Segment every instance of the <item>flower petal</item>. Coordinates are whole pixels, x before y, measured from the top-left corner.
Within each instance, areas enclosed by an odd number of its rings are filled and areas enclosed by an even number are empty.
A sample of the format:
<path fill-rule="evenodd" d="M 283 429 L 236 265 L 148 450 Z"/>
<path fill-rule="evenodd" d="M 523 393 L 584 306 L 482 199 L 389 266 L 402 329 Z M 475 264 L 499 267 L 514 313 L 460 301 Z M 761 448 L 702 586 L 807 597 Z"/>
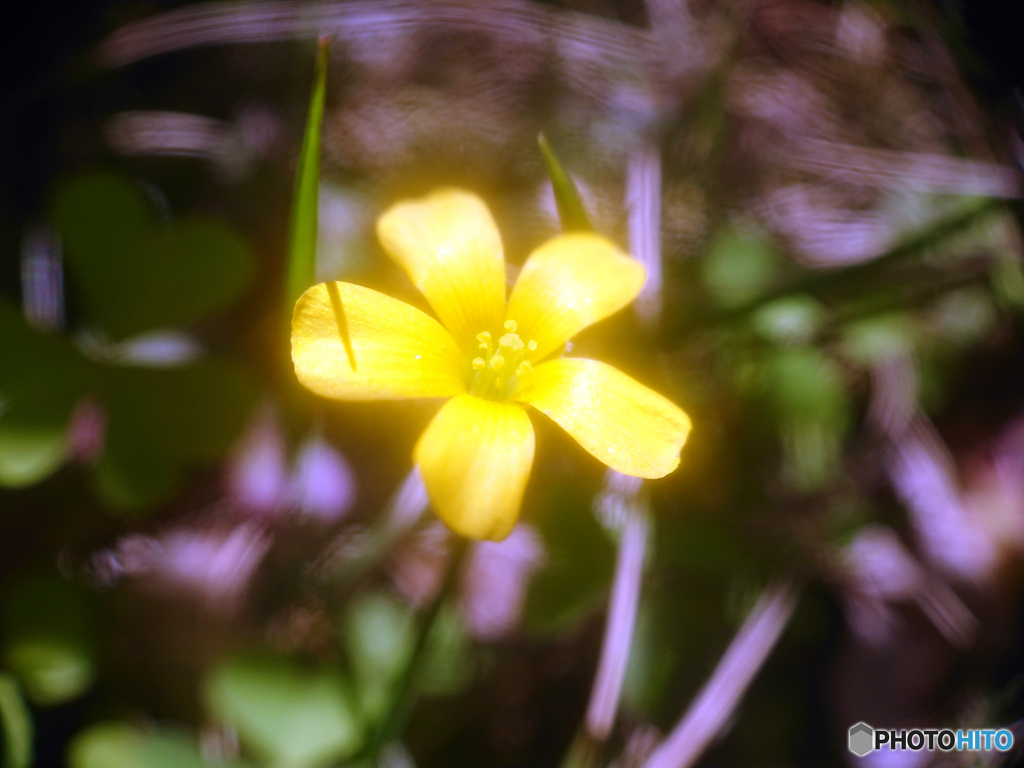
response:
<path fill-rule="evenodd" d="M 686 440 L 691 425 L 687 414 L 667 399 L 606 364 L 586 359 L 561 358 L 538 365 L 533 372 L 512 394 L 513 399 L 528 403 L 552 418 L 589 452 L 608 466 L 624 474 L 653 479 L 666 475 L 678 466 L 680 450 Z"/>
<path fill-rule="evenodd" d="M 521 339 L 537 341 L 538 347 L 531 358 L 539 360 L 556 350 L 582 329 L 610 315 L 630 303 L 640 291 L 646 276 L 643 266 L 615 246 L 611 241 L 592 233 L 577 232 L 558 236 L 548 241 L 533 252 L 524 265 L 509 299 L 505 317 L 516 321 Z"/>
<path fill-rule="evenodd" d="M 515 525 L 534 456 L 534 431 L 524 408 L 516 403 L 490 401 L 470 395 L 460 395 L 447 402 L 437 414 L 418 441 L 414 455 L 423 476 L 430 499 L 438 515 L 455 532 L 470 538 L 503 540 Z"/>
<path fill-rule="evenodd" d="M 292 357 L 298 379 L 303 385 L 322 396 L 345 400 L 366 400 L 456 395 L 465 391 L 465 363 L 457 344 L 438 322 L 418 309 L 371 289 L 343 282 L 318 284 L 305 292 L 296 302 L 292 323 Z"/>
<path fill-rule="evenodd" d="M 461 190 L 441 188 L 420 199 L 397 203 L 383 214 L 377 224 L 378 235 L 384 248 L 402 267 L 427 299 L 441 321 L 462 345 L 472 345 L 476 335 L 483 331 L 495 332 L 501 327 L 505 296 L 505 270 L 500 235 L 487 207 L 479 197 Z"/>

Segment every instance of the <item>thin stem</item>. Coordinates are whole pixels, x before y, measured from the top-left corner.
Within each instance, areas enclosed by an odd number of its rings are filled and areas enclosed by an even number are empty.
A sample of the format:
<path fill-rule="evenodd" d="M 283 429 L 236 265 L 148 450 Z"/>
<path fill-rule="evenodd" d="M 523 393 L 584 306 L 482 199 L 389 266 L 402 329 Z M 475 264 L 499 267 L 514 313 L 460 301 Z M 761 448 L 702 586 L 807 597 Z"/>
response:
<path fill-rule="evenodd" d="M 722 730 L 732 715 L 753 679 L 768 657 L 789 621 L 798 599 L 797 589 L 791 581 L 784 580 L 768 587 L 761 596 L 709 679 L 678 724 L 645 763 L 644 768 L 690 768 Z"/>
<path fill-rule="evenodd" d="M 456 537 L 444 582 L 422 615 L 419 624 L 415 646 L 403 674 L 394 685 L 391 703 L 385 716 L 369 740 L 365 752 L 367 756 L 375 755 L 380 749 L 397 737 L 405 720 L 411 709 L 412 700 L 410 694 L 417 674 L 421 667 L 430 636 L 443 606 L 456 587 L 461 569 L 468 549 L 466 540 L 460 537 Z"/>

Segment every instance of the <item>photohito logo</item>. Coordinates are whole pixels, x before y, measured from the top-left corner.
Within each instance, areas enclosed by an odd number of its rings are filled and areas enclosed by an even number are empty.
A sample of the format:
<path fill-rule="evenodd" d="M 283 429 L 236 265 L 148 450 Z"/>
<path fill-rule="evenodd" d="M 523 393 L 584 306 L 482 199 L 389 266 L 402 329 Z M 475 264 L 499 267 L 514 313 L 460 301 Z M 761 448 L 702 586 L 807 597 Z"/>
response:
<path fill-rule="evenodd" d="M 904 750 L 919 751 L 923 749 L 947 751 L 957 750 L 978 751 L 989 751 L 994 749 L 1003 752 L 1008 751 L 1013 746 L 1013 735 L 1008 729 L 976 729 L 955 731 L 948 729 L 876 729 L 862 721 L 850 727 L 848 746 L 850 752 L 860 757 L 885 746 L 892 750 Z"/>

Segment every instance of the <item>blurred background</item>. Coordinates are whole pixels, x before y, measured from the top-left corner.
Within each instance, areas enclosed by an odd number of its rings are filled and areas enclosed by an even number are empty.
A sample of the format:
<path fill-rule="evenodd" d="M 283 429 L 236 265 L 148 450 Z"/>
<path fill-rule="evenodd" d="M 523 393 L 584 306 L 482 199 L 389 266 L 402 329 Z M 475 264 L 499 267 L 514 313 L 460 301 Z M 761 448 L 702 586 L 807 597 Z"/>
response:
<path fill-rule="evenodd" d="M 217 2 L 23 3 L 3 9 L 0 187 L 0 718 L 6 767 L 131 768 L 382 766 L 1011 765 L 1022 753 L 877 752 L 860 761 L 847 752 L 847 728 L 860 720 L 882 727 L 1005 727 L 1024 740 L 1022 577 L 1024 570 L 1024 272 L 1021 265 L 1021 11 L 997 3 L 759 0 Z M 375 218 L 391 203 L 447 184 L 476 191 L 492 206 L 512 266 L 561 227 L 538 136 L 542 131 L 576 184 L 593 226 L 645 262 L 650 280 L 636 305 L 576 338 L 573 353 L 608 361 L 683 406 L 695 424 L 676 473 L 641 486 L 613 477 L 550 422 L 534 417 L 539 447 L 519 526 L 505 542 L 459 546 L 427 508 L 410 451 L 438 402 L 334 403 L 299 388 L 289 358 L 285 283 L 292 199 L 320 34 L 331 38 L 322 144 L 316 279 L 346 279 L 424 305 L 373 235 Z"/>

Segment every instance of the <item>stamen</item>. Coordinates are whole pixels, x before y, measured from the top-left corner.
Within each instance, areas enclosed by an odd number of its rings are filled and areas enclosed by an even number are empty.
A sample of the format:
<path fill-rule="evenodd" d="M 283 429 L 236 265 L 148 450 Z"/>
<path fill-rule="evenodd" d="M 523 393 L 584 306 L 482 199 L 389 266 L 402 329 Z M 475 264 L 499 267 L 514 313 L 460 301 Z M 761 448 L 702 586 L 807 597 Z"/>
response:
<path fill-rule="evenodd" d="M 489 343 L 491 340 L 491 335 L 488 331 L 484 331 L 478 334 L 477 334 L 475 338 L 482 343 Z"/>
<path fill-rule="evenodd" d="M 505 347 L 511 350 L 518 351 L 523 349 L 524 345 L 518 335 L 513 332 L 511 332 L 499 338 L 499 347 Z"/>
<path fill-rule="evenodd" d="M 537 342 L 534 340 L 529 340 L 527 343 L 527 347 L 529 351 L 535 351 L 537 348 Z"/>
<path fill-rule="evenodd" d="M 473 358 L 472 365 L 473 370 L 482 370 L 486 365 L 485 361 L 482 357 Z"/>
<path fill-rule="evenodd" d="M 491 369 L 496 371 L 501 369 L 504 366 L 505 362 L 504 358 L 499 354 L 495 354 L 490 361 L 490 365 Z"/>
<path fill-rule="evenodd" d="M 514 333 L 517 329 L 517 323 L 513 320 L 508 320 L 504 322 L 504 327 L 508 332 Z"/>

